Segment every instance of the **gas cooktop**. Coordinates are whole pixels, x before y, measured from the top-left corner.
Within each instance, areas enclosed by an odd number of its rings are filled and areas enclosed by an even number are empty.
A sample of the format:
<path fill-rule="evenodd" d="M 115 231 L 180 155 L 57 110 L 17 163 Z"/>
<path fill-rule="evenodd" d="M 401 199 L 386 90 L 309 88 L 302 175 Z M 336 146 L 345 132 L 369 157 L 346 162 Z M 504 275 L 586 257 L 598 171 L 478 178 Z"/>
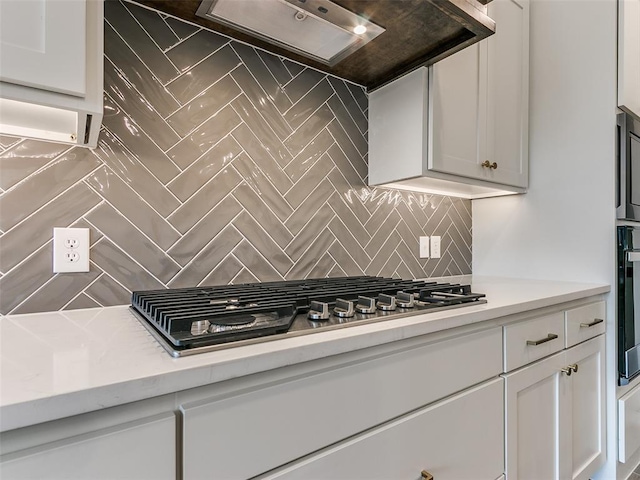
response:
<path fill-rule="evenodd" d="M 188 288 L 141 291 L 133 292 L 131 308 L 143 324 L 171 355 L 176 357 L 247 344 L 374 322 L 430 311 L 462 307 L 486 302 L 483 294 L 472 293 L 469 285 L 365 276 L 358 276 Z"/>

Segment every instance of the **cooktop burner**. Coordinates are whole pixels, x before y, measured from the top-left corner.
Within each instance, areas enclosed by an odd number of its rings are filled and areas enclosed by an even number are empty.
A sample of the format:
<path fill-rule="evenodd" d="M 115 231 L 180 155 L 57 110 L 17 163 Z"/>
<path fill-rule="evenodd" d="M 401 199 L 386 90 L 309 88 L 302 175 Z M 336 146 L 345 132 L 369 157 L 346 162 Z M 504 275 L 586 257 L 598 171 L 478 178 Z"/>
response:
<path fill-rule="evenodd" d="M 423 313 L 427 310 L 451 308 L 486 302 L 483 294 L 472 293 L 468 285 L 366 276 L 360 276 L 189 288 L 133 292 L 131 308 L 157 340 L 175 357 L 274 339 L 384 320 L 394 316 Z"/>

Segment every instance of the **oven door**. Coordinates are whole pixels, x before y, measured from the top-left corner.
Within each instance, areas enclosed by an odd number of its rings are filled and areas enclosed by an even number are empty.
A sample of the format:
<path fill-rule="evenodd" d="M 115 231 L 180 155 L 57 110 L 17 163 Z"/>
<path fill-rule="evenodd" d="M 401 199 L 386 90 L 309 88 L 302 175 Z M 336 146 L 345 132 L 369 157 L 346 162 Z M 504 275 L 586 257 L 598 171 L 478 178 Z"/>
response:
<path fill-rule="evenodd" d="M 631 379 L 640 373 L 640 227 L 618 226 L 618 306 L 617 304 L 619 344 L 618 354 L 619 358 L 620 384 L 626 384 Z"/>

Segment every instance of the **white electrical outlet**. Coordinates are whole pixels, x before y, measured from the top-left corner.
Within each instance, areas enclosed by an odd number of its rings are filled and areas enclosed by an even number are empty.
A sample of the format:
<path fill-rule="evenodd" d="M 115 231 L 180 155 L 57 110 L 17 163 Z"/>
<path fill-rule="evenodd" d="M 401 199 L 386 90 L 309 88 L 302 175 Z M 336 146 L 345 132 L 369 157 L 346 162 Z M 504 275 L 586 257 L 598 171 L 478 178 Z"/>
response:
<path fill-rule="evenodd" d="M 419 252 L 420 258 L 429 258 L 430 254 L 429 240 L 429 236 L 420 236 L 419 239 Z"/>
<path fill-rule="evenodd" d="M 90 237 L 88 228 L 53 228 L 53 273 L 89 272 L 89 259 Z"/>
<path fill-rule="evenodd" d="M 434 258 L 440 258 L 441 256 L 441 237 L 439 236 L 432 236 L 431 239 L 431 257 Z"/>

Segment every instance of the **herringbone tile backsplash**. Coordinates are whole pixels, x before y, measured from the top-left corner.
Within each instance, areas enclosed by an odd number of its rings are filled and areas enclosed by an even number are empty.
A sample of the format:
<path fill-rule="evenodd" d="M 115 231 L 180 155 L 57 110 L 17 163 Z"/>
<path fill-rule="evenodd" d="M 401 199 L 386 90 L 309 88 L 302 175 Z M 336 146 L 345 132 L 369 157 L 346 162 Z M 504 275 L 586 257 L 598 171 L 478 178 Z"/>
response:
<path fill-rule="evenodd" d="M 129 2 L 108 0 L 105 7 L 105 115 L 98 148 L 91 150 L 20 138 L 0 137 L 0 313 L 7 314 L 128 304 L 131 290 L 365 274 L 413 278 L 471 273 L 471 206 L 469 200 L 367 187 L 367 96 L 361 88 Z M 88 226 L 91 230 L 91 269 L 90 273 L 52 274 L 52 227 Z M 419 235 L 442 235 L 442 259 L 419 259 Z"/>

